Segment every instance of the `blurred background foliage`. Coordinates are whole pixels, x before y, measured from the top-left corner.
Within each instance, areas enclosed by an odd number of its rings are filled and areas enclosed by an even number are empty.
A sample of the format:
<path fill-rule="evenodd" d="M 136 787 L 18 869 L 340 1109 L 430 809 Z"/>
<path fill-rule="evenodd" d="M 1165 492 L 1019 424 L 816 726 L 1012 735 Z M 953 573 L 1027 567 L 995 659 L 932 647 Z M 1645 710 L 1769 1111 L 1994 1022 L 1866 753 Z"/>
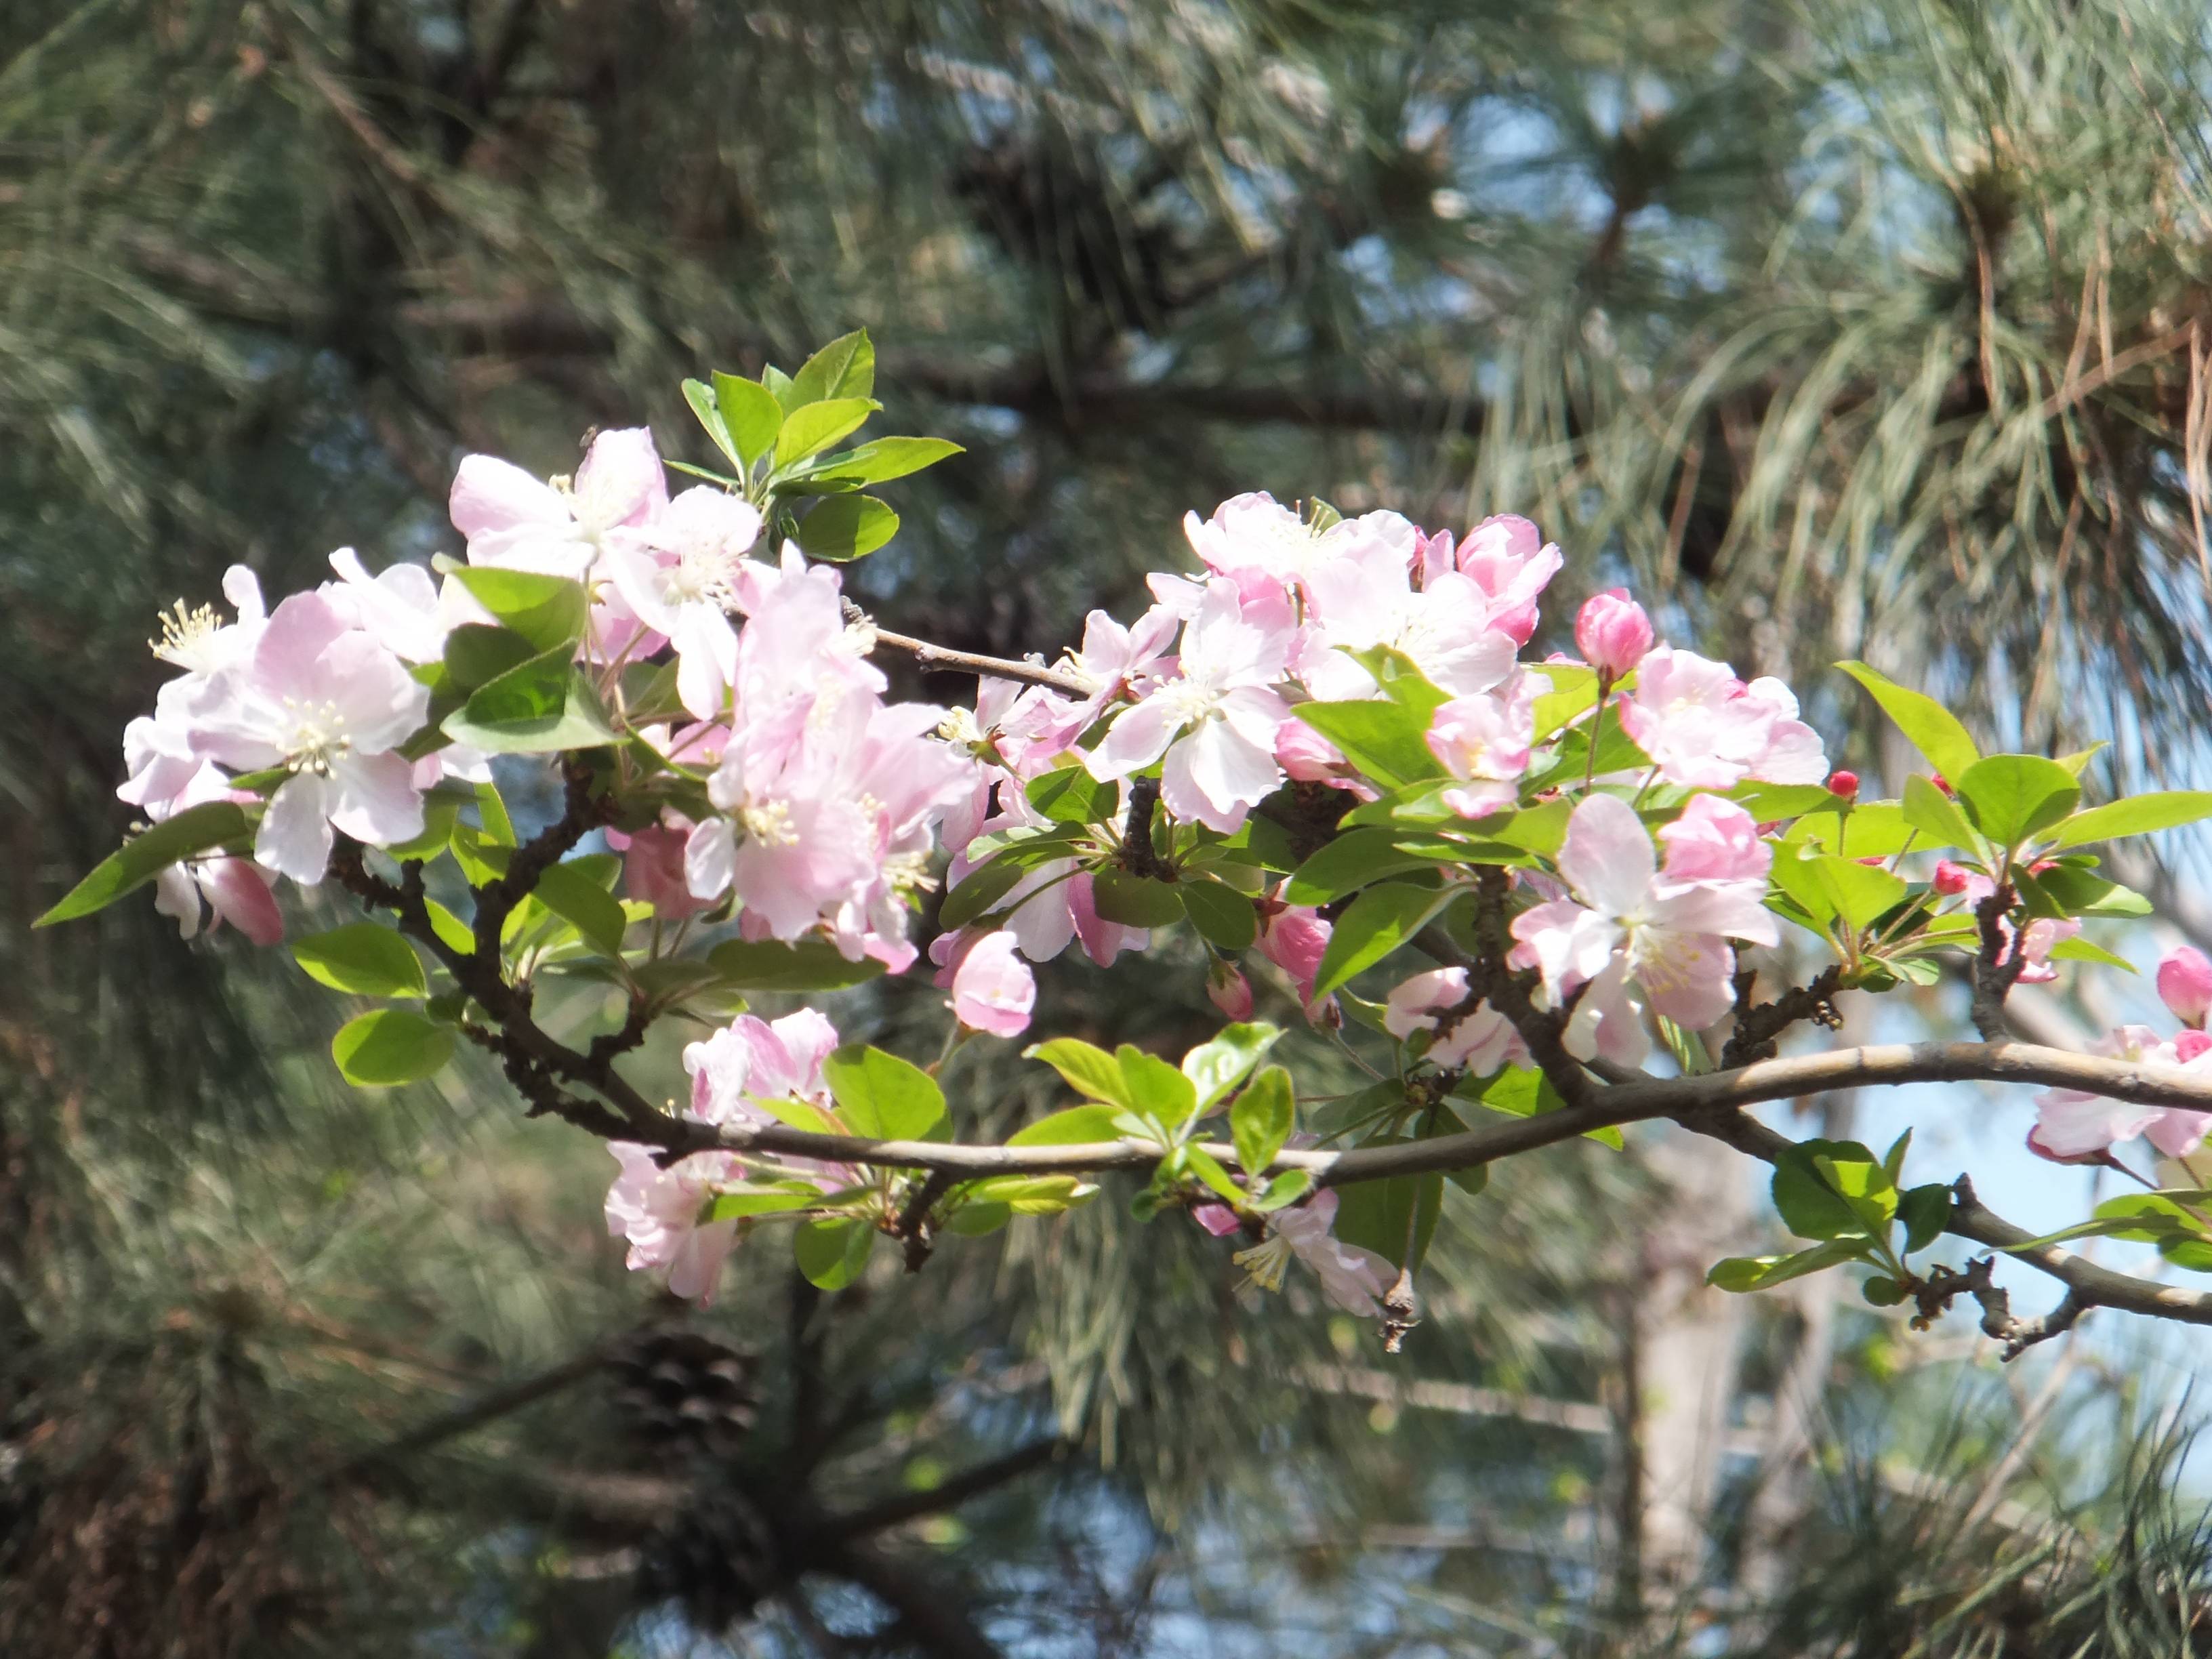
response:
<path fill-rule="evenodd" d="M 451 548 L 444 486 L 466 450 L 567 472 L 587 427 L 650 421 L 667 454 L 704 461 L 675 384 L 710 366 L 757 372 L 856 325 L 877 334 L 886 428 L 956 436 L 970 453 L 896 492 L 905 528 L 850 590 L 901 630 L 997 654 L 1053 649 L 1182 556 L 1177 518 L 1249 487 L 1457 527 L 1498 509 L 1536 516 L 1570 553 L 1546 626 L 1616 580 L 1657 598 L 1671 633 L 1793 682 L 1838 743 L 1850 714 L 1820 667 L 1850 654 L 1954 696 L 1987 737 L 2067 750 L 2101 739 L 2108 781 L 2201 778 L 2212 582 L 2206 21 L 2187 0 L 1687 0 L 1640 9 L 1586 0 L 878 0 L 740 6 L 708 0 L 7 0 L 0 21 L 0 1651 L 33 1656 L 1175 1653 L 2183 1654 L 2203 1644 L 2209 1539 L 2173 1479 L 2182 1437 L 2153 1356 L 2068 1344 L 1999 1377 L 1970 1334 L 1911 1335 L 1827 1279 L 1726 1307 L 1696 1288 L 1706 1261 L 1760 1235 L 1750 1176 L 1658 1142 L 1551 1152 L 1449 1204 L 1420 1327 L 1399 1359 L 1296 1290 L 1260 1317 L 1237 1300 L 1224 1249 L 1179 1223 L 1136 1229 L 1117 1200 L 822 1298 L 760 1240 L 710 1311 L 664 1306 L 598 1231 L 605 1152 L 520 1115 L 495 1077 L 382 1096 L 337 1087 L 323 1049 L 337 1016 L 279 955 L 178 938 L 143 903 L 37 936 L 26 925 L 124 830 L 117 734 L 152 697 L 151 615 L 243 559 L 275 590 L 315 581 L 340 544 L 380 563 Z M 1170 947 L 1141 975 L 1055 965 L 1045 1020 L 1176 1053 L 1206 1029 L 1200 964 Z M 968 1052 L 951 1075 L 963 1133 L 998 1133 L 1053 1103 L 1032 1066 Z M 847 1033 L 921 1052 L 936 1007 L 912 987 L 838 999 Z M 1340 1052 L 1304 1038 L 1300 1076 L 1355 1087 Z M 1803 1109 L 1847 1132 L 1847 1101 Z"/>

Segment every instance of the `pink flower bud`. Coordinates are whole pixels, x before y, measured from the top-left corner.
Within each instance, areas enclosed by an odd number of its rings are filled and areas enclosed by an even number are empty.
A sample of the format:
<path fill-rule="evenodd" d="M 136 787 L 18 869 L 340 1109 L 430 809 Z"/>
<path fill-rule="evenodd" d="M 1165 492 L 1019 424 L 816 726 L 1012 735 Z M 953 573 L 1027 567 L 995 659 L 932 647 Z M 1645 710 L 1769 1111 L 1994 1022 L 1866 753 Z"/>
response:
<path fill-rule="evenodd" d="M 1036 1000 L 1036 985 L 1030 969 L 1016 953 L 1016 941 L 1012 933 L 1000 930 L 981 938 L 965 952 L 952 976 L 953 1007 L 961 1025 L 1006 1038 L 1018 1036 L 1027 1028 Z"/>
<path fill-rule="evenodd" d="M 1225 1017 L 1233 1021 L 1245 1021 L 1250 1017 L 1254 1006 L 1254 994 L 1249 980 L 1238 969 L 1227 963 L 1218 963 L 1209 973 L 1206 995 Z"/>
<path fill-rule="evenodd" d="M 2212 1007 L 2212 960 L 2194 946 L 2182 946 L 2166 956 L 2160 963 L 2155 977 L 2158 994 L 2175 1018 L 2191 1028 L 2202 1029 Z"/>
<path fill-rule="evenodd" d="M 1831 793 L 1846 800 L 1856 800 L 1860 789 L 1860 780 L 1856 774 L 1849 770 L 1840 769 L 1832 772 L 1828 778 L 1826 786 Z"/>
<path fill-rule="evenodd" d="M 1930 781 L 1944 796 L 1955 798 L 1955 788 L 1940 770 L 1930 774 Z"/>
<path fill-rule="evenodd" d="M 1632 671 L 1654 644 L 1655 634 L 1648 614 L 1620 588 L 1594 594 L 1583 606 L 1576 622 L 1575 639 L 1586 660 L 1607 678 L 1616 681 Z"/>
<path fill-rule="evenodd" d="M 1954 896 L 1968 890 L 1974 879 L 1972 873 L 1951 860 L 1942 860 L 1936 864 L 1930 884 L 1936 892 L 1945 896 Z"/>

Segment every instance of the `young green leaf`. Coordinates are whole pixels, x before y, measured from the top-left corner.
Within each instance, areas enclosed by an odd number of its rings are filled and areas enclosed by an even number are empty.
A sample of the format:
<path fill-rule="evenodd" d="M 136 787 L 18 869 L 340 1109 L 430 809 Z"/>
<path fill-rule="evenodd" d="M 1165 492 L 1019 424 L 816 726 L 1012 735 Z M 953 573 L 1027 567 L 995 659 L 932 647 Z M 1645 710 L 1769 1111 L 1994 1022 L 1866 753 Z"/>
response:
<path fill-rule="evenodd" d="M 1395 789 L 1412 783 L 1445 776 L 1447 773 L 1426 744 L 1427 720 L 1405 706 L 1385 699 L 1352 702 L 1311 702 L 1294 706 L 1291 713 L 1334 744 L 1355 767 L 1384 787 Z"/>
<path fill-rule="evenodd" d="M 826 940 L 805 940 L 788 945 L 773 940 L 729 940 L 711 949 L 708 958 L 726 989 L 798 993 L 844 989 L 877 978 L 884 972 L 884 964 L 871 957 L 851 962 Z"/>
<path fill-rule="evenodd" d="M 1190 1079 L 1164 1059 L 1124 1042 L 1115 1049 L 1115 1058 L 1122 1078 L 1126 1103 L 1141 1115 L 1148 1115 L 1172 1131 L 1195 1115 L 1198 1104 L 1197 1089 Z"/>
<path fill-rule="evenodd" d="M 1196 1091 L 1196 1109 L 1201 1114 L 1210 1109 L 1249 1073 L 1282 1035 L 1278 1027 L 1264 1023 L 1242 1023 L 1226 1026 L 1215 1037 L 1186 1053 L 1180 1068 Z"/>
<path fill-rule="evenodd" d="M 1924 850 L 1956 847 L 1980 854 L 1980 841 L 1954 801 L 1923 776 L 1916 775 L 1906 779 L 1902 801 L 1902 813 L 1907 823 L 1921 834 L 1916 845 Z"/>
<path fill-rule="evenodd" d="M 1185 914 L 1179 884 L 1172 884 L 1116 869 L 1098 871 L 1093 879 L 1093 900 L 1098 916 L 1125 926 L 1148 929 L 1165 927 L 1182 919 Z"/>
<path fill-rule="evenodd" d="M 1119 1111 L 1112 1105 L 1093 1104 L 1066 1109 L 1031 1123 L 1007 1137 L 1006 1146 L 1098 1144 L 1112 1142 L 1123 1138 L 1115 1121 Z M 1111 1057 L 1103 1056 L 1111 1065 Z"/>
<path fill-rule="evenodd" d="M 943 439 L 907 436 L 887 436 L 827 458 L 790 482 L 790 488 L 802 491 L 852 489 L 889 481 L 914 474 L 964 450 L 962 446 Z"/>
<path fill-rule="evenodd" d="M 823 1060 L 823 1072 L 842 1115 L 854 1133 L 878 1139 L 913 1139 L 926 1137 L 945 1115 L 945 1097 L 936 1081 L 911 1063 L 872 1047 L 848 1045 L 835 1051 Z"/>
<path fill-rule="evenodd" d="M 793 379 L 792 395 L 799 404 L 815 404 L 830 398 L 866 398 L 872 391 L 876 359 L 874 349 L 866 331 L 861 328 L 832 340 L 811 355 Z"/>
<path fill-rule="evenodd" d="M 291 951 L 302 969 L 315 981 L 344 994 L 398 999 L 420 999 L 428 995 L 427 980 L 421 960 L 407 940 L 389 928 L 369 921 L 344 926 L 295 941 Z"/>
<path fill-rule="evenodd" d="M 681 392 L 695 416 L 716 447 L 743 472 L 746 465 L 720 409 L 714 389 L 705 383 L 688 378 L 681 382 Z"/>
<path fill-rule="evenodd" d="M 581 582 L 496 565 L 459 565 L 451 574 L 503 626 L 523 636 L 540 653 L 575 646 L 584 633 L 588 613 L 588 599 Z"/>
<path fill-rule="evenodd" d="M 1295 1094 L 1289 1073 L 1279 1065 L 1263 1068 L 1238 1095 L 1231 1109 L 1231 1134 L 1241 1168 L 1256 1182 L 1266 1171 L 1296 1127 Z"/>
<path fill-rule="evenodd" d="M 779 470 L 788 468 L 837 442 L 863 424 L 881 405 L 869 398 L 854 397 L 805 403 L 788 410 L 774 446 L 774 465 Z"/>
<path fill-rule="evenodd" d="M 1024 1049 L 1024 1057 L 1045 1062 L 1054 1067 L 1072 1088 L 1091 1099 L 1125 1108 L 1133 1104 L 1130 1090 L 1115 1056 L 1077 1038 L 1056 1038 Z"/>
<path fill-rule="evenodd" d="M 860 1220 L 838 1218 L 805 1222 L 794 1230 L 793 1245 L 796 1261 L 802 1275 L 817 1288 L 828 1291 L 842 1290 L 853 1282 L 865 1269 L 876 1235 L 872 1228 Z"/>
<path fill-rule="evenodd" d="M 1759 1290 L 1862 1258 L 1866 1247 L 1863 1241 L 1851 1238 L 1831 1241 L 1791 1255 L 1724 1259 L 1709 1272 L 1707 1282 L 1717 1289 L 1739 1293 Z"/>
<path fill-rule="evenodd" d="M 1198 933 L 1218 950 L 1233 956 L 1250 948 L 1257 936 L 1258 917 L 1251 897 L 1218 882 L 1188 879 L 1177 884 L 1181 903 Z"/>
<path fill-rule="evenodd" d="M 877 551 L 894 538 L 901 524 L 897 514 L 879 499 L 866 495 L 841 495 L 823 498 L 798 522 L 798 540 L 809 557 L 828 562 L 848 562 Z"/>
<path fill-rule="evenodd" d="M 1962 724 L 1937 702 L 1922 693 L 1902 687 L 1862 661 L 1844 661 L 1836 665 L 1867 689 L 1906 737 L 1936 769 L 1954 783 L 1979 759 L 1978 751 Z"/>
<path fill-rule="evenodd" d="M 41 928 L 96 912 L 155 877 L 167 866 L 243 839 L 253 824 L 242 807 L 232 802 L 210 802 L 181 811 L 136 836 L 101 862 L 33 925 Z"/>
<path fill-rule="evenodd" d="M 2149 793 L 2121 799 L 2075 813 L 2057 825 L 2052 839 L 2053 848 L 2061 848 L 2108 841 L 2173 828 L 2212 817 L 2212 791 L 2170 791 Z"/>
<path fill-rule="evenodd" d="M 579 861 L 551 864 L 542 872 L 532 894 L 550 910 L 570 923 L 586 940 L 608 957 L 618 957 L 628 920 L 620 904 L 603 886 L 579 867 Z"/>
<path fill-rule="evenodd" d="M 410 1083 L 433 1075 L 450 1060 L 456 1043 L 455 1031 L 411 1011 L 386 1008 L 360 1016 L 340 1029 L 332 1040 L 331 1052 L 343 1076 L 359 1087 L 384 1087 Z"/>
<path fill-rule="evenodd" d="M 713 378 L 716 404 L 734 446 L 735 458 L 742 471 L 749 471 L 756 461 L 772 449 L 784 422 L 783 409 L 771 392 L 757 382 L 717 372 Z"/>
<path fill-rule="evenodd" d="M 2027 755 L 1999 755 L 1978 761 L 1962 775 L 1952 779 L 1961 806 L 1970 821 L 1994 844 L 2002 848 L 2015 848 L 2037 832 L 2058 823 L 2071 813 L 2079 799 L 2079 786 L 2065 769 L 2045 758 Z"/>
<path fill-rule="evenodd" d="M 1324 997 L 1404 945 L 1432 915 L 1451 900 L 1453 894 L 1401 884 L 1384 884 L 1364 890 L 1336 922 L 1319 966 L 1314 995 Z"/>

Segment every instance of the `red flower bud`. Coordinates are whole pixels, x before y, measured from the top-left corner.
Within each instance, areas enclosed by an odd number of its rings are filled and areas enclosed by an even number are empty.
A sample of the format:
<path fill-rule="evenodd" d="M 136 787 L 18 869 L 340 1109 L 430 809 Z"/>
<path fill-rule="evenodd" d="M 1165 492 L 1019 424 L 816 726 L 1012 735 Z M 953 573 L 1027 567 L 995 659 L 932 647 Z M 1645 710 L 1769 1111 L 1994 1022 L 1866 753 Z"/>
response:
<path fill-rule="evenodd" d="M 1832 793 L 1846 800 L 1855 800 L 1860 789 L 1860 780 L 1856 773 L 1844 769 L 1837 769 L 1831 774 L 1826 781 L 1826 787 Z"/>
<path fill-rule="evenodd" d="M 1942 793 L 1948 797 L 1955 797 L 1955 790 L 1942 772 L 1937 771 L 1930 774 L 1930 781 Z"/>

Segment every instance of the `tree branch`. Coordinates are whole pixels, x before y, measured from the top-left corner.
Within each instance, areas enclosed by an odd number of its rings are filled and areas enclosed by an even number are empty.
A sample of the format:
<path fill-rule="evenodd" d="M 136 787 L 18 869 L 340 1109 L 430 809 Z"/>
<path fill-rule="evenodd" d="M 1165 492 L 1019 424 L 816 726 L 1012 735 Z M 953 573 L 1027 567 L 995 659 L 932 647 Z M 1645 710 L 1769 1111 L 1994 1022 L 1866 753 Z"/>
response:
<path fill-rule="evenodd" d="M 848 619 L 868 629 L 876 646 L 903 651 L 915 657 L 924 666 L 952 670 L 1046 687 L 1081 698 L 1089 696 L 1091 688 L 1075 677 L 1048 668 L 1041 662 L 1011 659 L 960 651 L 881 629 L 848 599 L 845 605 Z"/>

